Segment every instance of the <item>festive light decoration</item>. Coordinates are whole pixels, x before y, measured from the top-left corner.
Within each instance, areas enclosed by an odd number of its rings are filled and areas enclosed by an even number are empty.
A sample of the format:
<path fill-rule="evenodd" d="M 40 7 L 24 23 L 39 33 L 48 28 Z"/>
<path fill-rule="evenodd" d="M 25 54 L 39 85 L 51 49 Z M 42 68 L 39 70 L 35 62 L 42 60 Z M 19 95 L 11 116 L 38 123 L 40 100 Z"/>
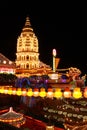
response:
<path fill-rule="evenodd" d="M 82 93 L 80 88 L 78 87 L 76 87 L 75 89 L 74 87 L 73 96 L 75 99 L 78 99 L 82 97 Z"/>
<path fill-rule="evenodd" d="M 72 92 L 67 86 L 63 92 L 61 89 L 62 88 L 55 88 L 55 90 L 52 89 L 54 88 L 49 88 L 48 87 L 47 92 L 46 92 L 45 88 L 39 88 L 41 89 L 36 88 L 32 89 L 33 88 L 17 88 L 9 86 L 7 87 L 0 86 L 0 93 L 3 94 L 15 95 L 22 96 L 27 96 L 32 97 L 30 96 L 38 97 L 39 96 L 43 98 L 46 97 L 51 98 L 55 97 L 53 98 L 69 98 L 73 97 L 77 99 L 81 98 L 82 96 L 86 98 L 87 98 L 87 87 L 83 90 L 81 92 L 81 88 L 77 87 L 74 88 Z"/>
<path fill-rule="evenodd" d="M 19 96 L 23 95 L 22 94 L 21 88 L 17 88 L 16 94 Z"/>
<path fill-rule="evenodd" d="M 26 88 L 23 88 L 22 91 L 22 95 L 25 96 L 27 95 L 27 91 Z"/>
<path fill-rule="evenodd" d="M 27 95 L 28 96 L 30 97 L 33 96 L 33 92 L 31 88 L 28 88 Z"/>
<path fill-rule="evenodd" d="M 66 87 L 63 94 L 65 98 L 70 98 L 71 96 L 71 92 L 69 88 L 67 87 Z"/>
<path fill-rule="evenodd" d="M 12 94 L 15 95 L 16 95 L 16 88 L 14 86 L 12 89 Z"/>
<path fill-rule="evenodd" d="M 56 49 L 53 49 L 53 55 L 55 58 L 56 54 Z"/>
<path fill-rule="evenodd" d="M 38 97 L 39 95 L 39 89 L 38 88 L 34 88 L 33 95 L 34 97 Z"/>
<path fill-rule="evenodd" d="M 4 87 L 4 94 L 8 94 L 8 87 Z"/>
<path fill-rule="evenodd" d="M 46 130 L 54 130 L 54 126 L 50 125 L 47 125 L 46 128 Z"/>
<path fill-rule="evenodd" d="M 39 96 L 43 98 L 46 97 L 46 93 L 45 88 L 41 88 L 39 94 Z"/>
<path fill-rule="evenodd" d="M 3 94 L 4 92 L 4 87 L 2 87 L 4 86 L 0 87 L 0 93 Z"/>
<path fill-rule="evenodd" d="M 56 49 L 53 49 L 52 53 L 53 51 L 53 72 L 56 72 L 56 66 L 55 61 L 56 53 Z"/>
<path fill-rule="evenodd" d="M 47 93 L 47 97 L 49 98 L 53 98 L 53 89 L 52 88 L 48 88 Z"/>
<path fill-rule="evenodd" d="M 54 97 L 57 98 L 61 98 L 63 94 L 62 95 L 61 88 L 56 88 L 54 93 Z"/>
<path fill-rule="evenodd" d="M 83 95 L 86 99 L 87 97 L 87 86 L 84 90 Z"/>
<path fill-rule="evenodd" d="M 12 93 L 12 87 L 9 87 L 8 90 L 8 94 L 11 95 Z"/>

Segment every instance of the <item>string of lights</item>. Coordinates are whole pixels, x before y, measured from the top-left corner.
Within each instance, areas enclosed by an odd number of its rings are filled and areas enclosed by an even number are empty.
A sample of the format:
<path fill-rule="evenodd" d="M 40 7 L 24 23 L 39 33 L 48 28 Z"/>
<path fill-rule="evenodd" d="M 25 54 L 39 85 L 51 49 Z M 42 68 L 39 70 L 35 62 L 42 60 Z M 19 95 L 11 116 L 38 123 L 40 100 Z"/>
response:
<path fill-rule="evenodd" d="M 5 94 L 14 95 L 23 96 L 27 96 L 31 97 L 32 96 L 37 97 L 39 96 L 43 98 L 45 97 L 52 98 L 58 98 L 56 99 L 63 98 L 73 98 L 78 99 L 83 97 L 87 98 L 87 87 L 85 87 L 82 91 L 80 87 L 76 87 L 72 89 L 74 90 L 70 90 L 70 88 L 66 87 L 63 91 L 61 88 L 57 88 L 53 89 L 54 88 L 48 88 L 47 90 L 44 88 L 43 87 L 39 89 L 40 88 L 33 88 L 35 89 L 29 88 L 17 88 L 13 87 L 9 86 L 11 87 L 6 87 L 0 86 L 0 94 Z"/>

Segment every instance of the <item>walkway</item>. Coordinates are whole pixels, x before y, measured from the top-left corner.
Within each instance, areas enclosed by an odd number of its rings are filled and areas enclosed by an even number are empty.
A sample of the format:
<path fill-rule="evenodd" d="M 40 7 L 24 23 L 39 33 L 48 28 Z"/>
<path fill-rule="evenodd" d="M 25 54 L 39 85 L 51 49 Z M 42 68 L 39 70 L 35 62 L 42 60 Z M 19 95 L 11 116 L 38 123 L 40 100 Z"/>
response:
<path fill-rule="evenodd" d="M 21 127 L 25 128 L 23 127 L 30 128 L 30 130 L 46 130 L 46 123 L 43 122 L 28 116 L 25 116 L 26 120 L 26 123 Z M 55 127 L 54 130 L 63 130 L 65 129 Z"/>
<path fill-rule="evenodd" d="M 26 123 L 21 127 L 24 128 L 29 128 L 31 130 L 46 130 L 46 123 L 43 122 L 28 116 L 25 116 L 24 114 L 25 119 L 26 117 Z M 0 114 L 4 113 L 8 111 L 8 109 L 4 109 L 6 110 L 2 110 L 1 109 Z M 64 130 L 64 129 L 56 127 L 54 127 L 54 130 Z"/>

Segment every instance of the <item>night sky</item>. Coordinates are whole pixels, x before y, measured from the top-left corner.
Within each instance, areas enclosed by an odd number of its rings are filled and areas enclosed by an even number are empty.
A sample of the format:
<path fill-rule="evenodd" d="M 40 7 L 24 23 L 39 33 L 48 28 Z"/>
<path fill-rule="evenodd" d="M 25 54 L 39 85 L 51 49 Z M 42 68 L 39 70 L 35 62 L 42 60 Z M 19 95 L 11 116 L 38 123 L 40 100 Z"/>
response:
<path fill-rule="evenodd" d="M 57 55 L 60 59 L 59 67 L 57 68 L 62 68 L 75 67 L 79 68 L 83 73 L 87 73 L 87 60 L 86 56 L 87 50 L 86 43 L 87 45 L 87 9 L 79 8 L 70 8 L 57 6 L 55 2 L 55 4 L 47 4 L 42 2 L 33 4 L 33 2 L 29 4 L 25 3 L 19 4 L 10 3 L 10 6 L 8 2 L 4 4 L 4 1 L 0 6 L 0 53 L 1 53 L 14 62 L 16 58 L 16 51 L 17 39 L 20 34 L 25 23 L 25 20 L 27 16 L 29 16 L 32 28 L 33 28 L 34 32 L 38 39 L 39 44 L 40 60 L 49 65 L 52 66 L 52 50 L 54 47 L 57 51 Z"/>

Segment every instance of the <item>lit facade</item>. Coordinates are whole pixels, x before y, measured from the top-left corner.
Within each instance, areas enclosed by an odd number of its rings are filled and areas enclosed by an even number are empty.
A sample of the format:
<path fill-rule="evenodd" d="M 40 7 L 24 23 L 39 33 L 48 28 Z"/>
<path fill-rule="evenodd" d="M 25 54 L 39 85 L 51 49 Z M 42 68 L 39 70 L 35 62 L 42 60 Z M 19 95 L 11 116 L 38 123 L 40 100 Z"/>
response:
<path fill-rule="evenodd" d="M 29 18 L 30 17 L 26 17 L 26 21 L 21 33 L 17 40 L 17 46 L 16 59 L 15 64 L 16 62 L 16 73 L 34 73 L 34 74 L 38 73 L 42 73 L 42 72 L 44 68 L 44 72 L 43 73 L 47 70 L 51 70 L 51 68 L 43 63 L 42 65 L 42 63 L 39 59 L 39 51 L 38 40 L 31 26 L 31 24 Z"/>
<path fill-rule="evenodd" d="M 15 112 L 15 110 L 14 112 L 12 107 L 10 107 L 9 111 L 5 113 L 0 115 L 0 121 L 6 123 L 7 123 L 19 128 L 24 124 L 25 124 L 26 119 L 23 117 L 23 114 Z"/>
<path fill-rule="evenodd" d="M 15 72 L 15 63 L 11 61 L 2 54 L 0 52 L 0 73 L 5 73 L 10 74 L 8 73 L 14 74 Z"/>
<path fill-rule="evenodd" d="M 16 67 L 22 69 L 29 69 L 38 68 L 39 66 L 39 60 L 38 45 L 38 40 L 34 33 L 32 28 L 31 27 L 30 21 L 28 17 L 27 16 L 26 20 L 24 28 L 23 28 L 20 36 L 18 37 L 17 42 L 17 50 L 16 57 L 17 55 L 16 60 Z"/>

